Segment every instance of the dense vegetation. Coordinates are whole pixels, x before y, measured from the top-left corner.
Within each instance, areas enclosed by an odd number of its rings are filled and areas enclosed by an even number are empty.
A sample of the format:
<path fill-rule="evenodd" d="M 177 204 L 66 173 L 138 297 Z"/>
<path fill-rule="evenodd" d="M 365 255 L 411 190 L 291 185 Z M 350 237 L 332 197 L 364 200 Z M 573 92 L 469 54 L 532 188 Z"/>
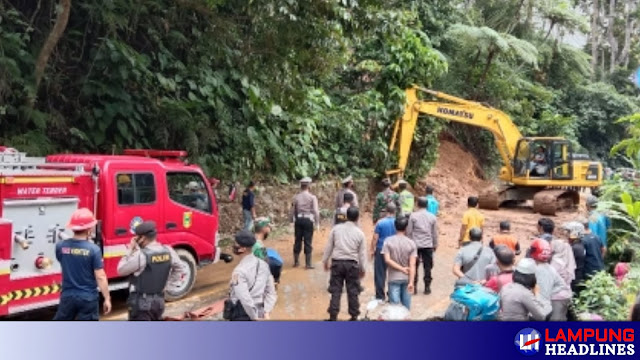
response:
<path fill-rule="evenodd" d="M 0 0 L 0 142 L 38 155 L 58 151 L 117 151 L 127 147 L 186 148 L 194 161 L 204 165 L 213 176 L 241 179 L 256 173 L 288 182 L 292 177 L 352 173 L 378 173 L 395 160 L 386 150 L 391 126 L 402 105 L 404 87 L 415 83 L 491 104 L 509 113 L 526 134 L 568 136 L 597 158 L 612 162 L 609 149 L 625 136 L 625 125 L 615 120 L 638 112 L 639 92 L 627 79 L 640 60 L 640 8 L 638 0 L 465 0 L 136 0 Z M 422 172 L 435 159 L 439 132 L 445 128 L 490 164 L 495 161 L 491 137 L 464 126 L 448 125 L 439 120 L 424 119 L 420 124 L 410 165 L 412 175 Z M 572 34 L 585 34 L 589 39 L 584 48 L 576 48 L 564 41 Z"/>

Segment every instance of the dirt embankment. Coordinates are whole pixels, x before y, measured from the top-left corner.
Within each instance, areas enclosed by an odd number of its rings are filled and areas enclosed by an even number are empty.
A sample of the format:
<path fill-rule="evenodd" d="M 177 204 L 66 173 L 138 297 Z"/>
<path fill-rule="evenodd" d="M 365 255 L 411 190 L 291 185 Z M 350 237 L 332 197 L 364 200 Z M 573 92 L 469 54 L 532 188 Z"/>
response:
<path fill-rule="evenodd" d="M 299 190 L 298 184 L 292 185 L 274 185 L 258 183 L 255 190 L 256 200 L 256 210 L 257 216 L 269 216 L 277 224 L 287 224 L 290 209 L 293 198 Z M 231 234 L 241 229 L 243 223 L 241 202 L 244 185 L 239 185 L 235 201 L 229 201 L 228 193 L 222 189 L 219 193 L 220 227 L 220 234 Z M 326 219 L 333 215 L 335 196 L 341 185 L 339 179 L 334 181 L 324 181 L 312 184 L 311 191 L 318 199 L 321 216 Z M 358 194 L 359 208 L 370 211 L 369 181 L 365 179 L 354 180 L 354 190 Z"/>
<path fill-rule="evenodd" d="M 439 155 L 435 165 L 427 175 L 416 184 L 416 193 L 423 194 L 427 185 L 432 186 L 439 201 L 441 208 L 447 208 L 458 207 L 461 197 L 466 201 L 466 197 L 473 195 L 477 195 L 479 191 L 490 185 L 489 181 L 484 180 L 484 172 L 475 157 L 469 152 L 456 143 L 443 139 L 440 144 L 438 151 Z"/>
<path fill-rule="evenodd" d="M 490 184 L 483 179 L 483 170 L 473 155 L 451 140 L 442 139 L 439 149 L 439 157 L 434 167 L 429 174 L 415 184 L 414 193 L 419 196 L 424 196 L 427 183 L 433 186 L 441 207 L 445 209 L 455 208 L 459 206 L 461 197 L 466 201 L 466 197 L 477 193 Z M 292 199 L 299 190 L 298 184 L 286 185 L 274 185 L 258 183 L 255 191 L 256 197 L 256 211 L 258 216 L 269 216 L 276 224 L 287 224 Z M 241 201 L 244 185 L 239 184 L 235 201 L 229 201 L 227 189 L 219 189 L 220 229 L 221 234 L 231 234 L 242 228 L 242 221 Z M 334 210 L 334 201 L 337 190 L 341 187 L 340 180 L 324 181 L 312 184 L 312 193 L 318 197 L 321 216 L 325 219 L 329 218 Z M 354 184 L 354 190 L 358 194 L 359 206 L 363 212 L 371 212 L 377 186 L 372 179 L 355 179 Z"/>

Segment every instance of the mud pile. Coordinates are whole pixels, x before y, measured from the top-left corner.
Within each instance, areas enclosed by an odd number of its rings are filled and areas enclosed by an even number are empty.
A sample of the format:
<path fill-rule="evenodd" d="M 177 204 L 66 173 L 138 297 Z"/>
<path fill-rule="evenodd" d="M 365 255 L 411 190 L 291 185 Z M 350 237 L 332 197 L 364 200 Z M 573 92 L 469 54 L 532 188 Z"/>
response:
<path fill-rule="evenodd" d="M 484 180 L 484 173 L 482 169 L 474 155 L 466 150 L 460 145 L 447 139 L 442 139 L 438 150 L 439 156 L 435 165 L 428 174 L 416 184 L 416 189 L 419 194 L 423 194 L 427 185 L 433 186 L 435 192 L 435 196 L 439 200 L 441 208 L 445 209 L 450 208 L 455 208 L 466 205 L 466 200 L 468 196 L 478 195 L 480 191 L 490 185 L 490 182 Z"/>

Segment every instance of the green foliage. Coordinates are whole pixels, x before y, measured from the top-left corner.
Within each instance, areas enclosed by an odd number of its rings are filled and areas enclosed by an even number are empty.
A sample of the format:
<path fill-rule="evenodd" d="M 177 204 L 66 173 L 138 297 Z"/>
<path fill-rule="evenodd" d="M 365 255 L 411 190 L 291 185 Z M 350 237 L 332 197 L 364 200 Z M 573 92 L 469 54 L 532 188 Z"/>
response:
<path fill-rule="evenodd" d="M 445 35 L 450 39 L 459 43 L 461 48 L 465 51 L 477 51 L 488 56 L 492 54 L 503 54 L 533 66 L 537 66 L 537 50 L 533 44 L 506 33 L 500 33 L 486 26 L 480 27 L 476 27 L 460 24 L 454 24 Z"/>
<path fill-rule="evenodd" d="M 611 179 L 607 180 L 602 188 L 598 207 L 598 211 L 604 212 L 612 220 L 612 226 L 609 232 L 611 236 L 608 242 L 607 260 L 613 264 L 627 247 L 631 247 L 640 250 L 640 237 L 637 236 L 640 232 L 640 182 L 636 179 L 625 179 L 619 174 L 615 174 Z M 637 171 L 640 167 L 640 163 L 637 159 L 638 153 L 633 150 L 635 144 L 627 142 L 634 139 L 627 139 L 616 145 L 612 150 L 612 154 L 626 147 L 626 149 L 633 157 L 628 160 L 630 166 Z M 623 117 L 622 121 L 629 121 Z"/>
<path fill-rule="evenodd" d="M 585 288 L 574 301 L 575 310 L 579 313 L 594 313 L 602 316 L 605 321 L 621 321 L 628 320 L 631 307 L 638 289 L 640 289 L 640 278 L 637 270 L 633 270 L 628 276 L 620 287 L 618 287 L 613 277 L 605 272 L 599 272 L 585 282 Z"/>
<path fill-rule="evenodd" d="M 552 27 L 557 25 L 568 30 L 578 30 L 584 33 L 588 32 L 590 28 L 589 23 L 585 16 L 582 15 L 574 9 L 572 4 L 567 0 L 544 0 L 539 2 L 537 5 L 543 17 L 550 22 L 549 29 L 549 33 L 552 29 Z"/>
<path fill-rule="evenodd" d="M 216 176 L 237 179 L 263 177 L 285 182 L 298 177 L 350 173 L 371 176 L 395 166 L 396 156 L 387 150 L 392 124 L 402 109 L 405 87 L 415 83 L 487 103 L 508 113 L 526 135 L 561 135 L 576 141 L 597 156 L 606 159 L 610 147 L 624 137 L 625 125 L 613 121 L 637 111 L 637 90 L 624 86 L 624 71 L 610 78 L 614 85 L 590 83 L 589 55 L 545 35 L 551 24 L 563 31 L 586 31 L 584 19 L 574 13 L 569 1 L 524 2 L 520 0 L 435 1 L 367 0 L 290 1 L 262 0 L 206 0 L 74 1 L 68 26 L 50 58 L 41 85 L 35 95 L 33 72 L 36 57 L 50 29 L 55 9 L 40 9 L 37 2 L 6 0 L 0 2 L 0 142 L 38 155 L 56 151 L 109 152 L 131 147 L 186 149 L 194 161 Z M 491 167 L 497 160 L 491 135 L 473 128 L 422 117 L 417 129 L 406 175 L 411 179 L 422 176 L 436 160 L 439 134 L 444 128 Z M 533 18 L 545 20 L 544 30 L 534 23 Z"/>
<path fill-rule="evenodd" d="M 616 122 L 628 125 L 627 126 L 627 135 L 629 138 L 623 140 L 614 146 L 611 150 L 611 154 L 613 155 L 624 150 L 627 157 L 637 159 L 640 152 L 640 112 L 620 119 Z"/>
<path fill-rule="evenodd" d="M 564 96 L 562 114 L 576 116 L 579 130 L 578 139 L 580 143 L 598 158 L 608 160 L 611 147 L 626 137 L 625 127 L 615 120 L 638 111 L 638 105 L 629 98 L 616 92 L 613 86 L 603 83 L 594 83 L 584 86 L 580 86 L 573 89 L 567 89 Z"/>

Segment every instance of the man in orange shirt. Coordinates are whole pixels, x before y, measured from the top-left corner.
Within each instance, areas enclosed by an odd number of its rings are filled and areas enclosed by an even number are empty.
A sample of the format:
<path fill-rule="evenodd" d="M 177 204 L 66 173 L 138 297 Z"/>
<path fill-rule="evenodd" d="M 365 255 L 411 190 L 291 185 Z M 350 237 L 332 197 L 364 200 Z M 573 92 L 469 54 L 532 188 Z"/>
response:
<path fill-rule="evenodd" d="M 501 221 L 500 224 L 500 233 L 494 236 L 489 245 L 492 249 L 500 245 L 504 245 L 513 251 L 514 251 L 515 255 L 519 255 L 521 251 L 520 249 L 520 245 L 516 238 L 511 234 L 510 229 L 510 221 Z"/>
<path fill-rule="evenodd" d="M 463 215 L 462 223 L 460 233 L 458 244 L 458 249 L 464 243 L 469 242 L 469 230 L 476 227 L 482 230 L 484 226 L 484 217 L 478 209 L 478 198 L 473 196 L 468 198 L 468 209 Z"/>

